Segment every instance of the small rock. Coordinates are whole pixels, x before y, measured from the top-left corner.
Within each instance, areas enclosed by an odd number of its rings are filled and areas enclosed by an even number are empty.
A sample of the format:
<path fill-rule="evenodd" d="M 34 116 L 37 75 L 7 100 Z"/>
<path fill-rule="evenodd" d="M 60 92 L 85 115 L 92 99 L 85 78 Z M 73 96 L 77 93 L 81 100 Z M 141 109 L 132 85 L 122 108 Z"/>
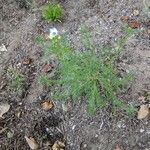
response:
<path fill-rule="evenodd" d="M 120 123 L 116 126 L 119 128 L 121 128 L 121 124 Z"/>
<path fill-rule="evenodd" d="M 145 130 L 144 129 L 140 129 L 140 133 L 143 133 Z"/>
<path fill-rule="evenodd" d="M 87 144 L 84 144 L 83 147 L 86 148 L 87 146 Z"/>
<path fill-rule="evenodd" d="M 73 125 L 72 128 L 72 130 L 74 130 L 76 126 L 77 125 Z"/>
<path fill-rule="evenodd" d="M 3 43 L 0 47 L 0 52 L 4 52 L 7 51 L 7 50 L 4 44 Z"/>
<path fill-rule="evenodd" d="M 149 114 L 150 113 L 148 105 L 143 105 L 145 104 L 141 105 L 139 111 L 138 112 L 137 119 L 141 119 L 139 120 L 146 118 Z"/>
<path fill-rule="evenodd" d="M 21 64 L 20 62 L 18 63 L 17 63 L 16 67 L 19 68 L 20 68 Z"/>
<path fill-rule="evenodd" d="M 98 136 L 98 134 L 96 134 L 95 137 L 96 139 Z"/>
<path fill-rule="evenodd" d="M 134 16 L 138 16 L 139 14 L 139 10 L 134 10 L 133 13 Z"/>
<path fill-rule="evenodd" d="M 1 103 L 0 106 L 0 118 L 3 118 L 3 115 L 9 111 L 10 107 L 11 106 L 7 103 Z"/>

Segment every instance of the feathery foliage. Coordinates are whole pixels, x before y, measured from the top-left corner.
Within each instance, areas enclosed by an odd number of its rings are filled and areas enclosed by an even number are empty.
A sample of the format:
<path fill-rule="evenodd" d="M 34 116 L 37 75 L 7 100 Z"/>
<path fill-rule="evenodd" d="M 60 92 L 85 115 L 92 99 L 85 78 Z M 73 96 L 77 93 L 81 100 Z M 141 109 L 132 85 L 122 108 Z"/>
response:
<path fill-rule="evenodd" d="M 38 84 L 46 87 L 50 87 L 53 83 L 52 81 L 48 76 L 44 75 L 39 75 L 37 81 L 38 79 Z"/>
<path fill-rule="evenodd" d="M 117 95 L 120 90 L 124 88 L 131 79 L 131 76 L 129 75 L 123 77 L 119 76 L 119 74 L 115 66 L 115 61 L 120 54 L 124 45 L 133 33 L 131 29 L 127 29 L 127 35 L 119 41 L 115 48 L 108 49 L 106 48 L 102 49 L 100 54 L 95 53 L 96 49 L 91 39 L 91 36 L 87 29 L 88 28 L 81 28 L 81 38 L 86 49 L 86 51 L 80 53 L 73 50 L 69 44 L 66 40 L 66 38 L 62 37 L 59 40 L 57 37 L 52 40 L 50 44 L 44 44 L 44 51 L 47 57 L 53 54 L 58 59 L 59 63 L 56 74 L 57 78 L 53 82 L 56 87 L 59 87 L 54 96 L 57 99 L 63 100 L 67 100 L 71 99 L 76 101 L 83 96 L 87 101 L 87 111 L 91 114 L 95 112 L 97 108 L 106 106 L 109 104 L 111 104 L 115 110 L 122 109 L 128 112 L 133 112 L 134 110 L 132 107 L 125 105 L 122 101 L 117 98 Z"/>

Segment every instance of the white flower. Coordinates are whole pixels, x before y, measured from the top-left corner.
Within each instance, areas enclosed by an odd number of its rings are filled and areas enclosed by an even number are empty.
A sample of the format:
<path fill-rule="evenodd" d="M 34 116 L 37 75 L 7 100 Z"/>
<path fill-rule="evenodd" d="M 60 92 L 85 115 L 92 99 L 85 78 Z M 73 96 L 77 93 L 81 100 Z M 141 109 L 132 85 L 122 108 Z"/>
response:
<path fill-rule="evenodd" d="M 49 38 L 52 39 L 57 36 L 58 36 L 58 30 L 55 28 L 50 28 L 49 33 Z"/>

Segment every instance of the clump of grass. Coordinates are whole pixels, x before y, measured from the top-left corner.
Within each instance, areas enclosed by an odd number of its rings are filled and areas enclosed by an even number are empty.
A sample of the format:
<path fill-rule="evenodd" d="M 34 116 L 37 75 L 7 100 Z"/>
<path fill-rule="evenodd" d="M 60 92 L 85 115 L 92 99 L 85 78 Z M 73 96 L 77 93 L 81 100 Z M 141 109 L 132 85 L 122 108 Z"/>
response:
<path fill-rule="evenodd" d="M 60 21 L 62 16 L 62 6 L 61 8 L 60 4 L 53 4 L 49 2 L 48 5 L 47 5 L 43 8 L 42 13 L 44 19 L 49 22 L 53 22 Z"/>
<path fill-rule="evenodd" d="M 10 79 L 10 81 L 9 86 L 14 89 L 17 90 L 22 90 L 25 84 L 25 79 L 24 75 L 23 75 L 17 71 L 12 69 L 8 71 Z"/>
<path fill-rule="evenodd" d="M 121 77 L 115 67 L 115 61 L 121 52 L 124 45 L 132 34 L 132 30 L 128 28 L 128 32 L 126 36 L 120 40 L 115 48 L 107 49 L 102 49 L 100 54 L 96 54 L 96 48 L 93 43 L 90 39 L 89 31 L 88 33 L 86 28 L 82 28 L 81 33 L 83 42 L 87 50 L 83 52 L 78 52 L 73 50 L 65 38 L 58 39 L 57 37 L 53 39 L 49 45 L 46 44 L 44 50 L 47 57 L 51 54 L 55 55 L 59 62 L 59 65 L 57 66 L 56 79 L 52 79 L 52 83 L 57 87 L 57 91 L 54 94 L 54 98 L 62 100 L 67 100 L 71 99 L 77 102 L 82 96 L 87 102 L 87 111 L 92 114 L 97 110 L 97 108 L 106 106 L 111 104 L 115 111 L 116 110 L 121 109 L 131 113 L 135 110 L 132 107 L 128 106 L 118 99 L 117 95 L 122 89 L 126 87 L 127 83 L 131 80 L 131 76 L 129 75 Z"/>

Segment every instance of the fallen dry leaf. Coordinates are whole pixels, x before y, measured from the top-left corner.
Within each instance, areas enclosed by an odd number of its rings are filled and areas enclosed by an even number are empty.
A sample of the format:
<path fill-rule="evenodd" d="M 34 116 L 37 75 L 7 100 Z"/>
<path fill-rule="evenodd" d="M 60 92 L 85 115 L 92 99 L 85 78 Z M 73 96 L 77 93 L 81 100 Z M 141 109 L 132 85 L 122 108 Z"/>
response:
<path fill-rule="evenodd" d="M 57 142 L 59 146 L 59 147 L 64 148 L 65 146 L 64 142 L 59 141 Z"/>
<path fill-rule="evenodd" d="M 50 73 L 48 72 L 52 71 L 52 66 L 49 64 L 45 64 L 43 68 L 43 72 L 46 73 Z"/>
<path fill-rule="evenodd" d="M 15 114 L 19 119 L 20 117 L 22 113 L 23 112 L 19 111 Z"/>
<path fill-rule="evenodd" d="M 56 141 L 52 147 L 52 150 L 64 150 L 65 146 L 64 142 L 58 141 Z"/>
<path fill-rule="evenodd" d="M 26 135 L 25 138 L 29 146 L 32 150 L 37 150 L 39 146 L 38 145 L 34 138 L 30 137 L 29 139 Z"/>
<path fill-rule="evenodd" d="M 0 105 L 0 118 L 1 118 L 4 116 L 2 115 L 9 111 L 10 107 L 11 106 L 7 103 L 3 103 L 1 104 Z"/>
<path fill-rule="evenodd" d="M 121 19 L 123 22 L 127 22 L 129 20 L 129 16 L 122 16 Z"/>
<path fill-rule="evenodd" d="M 30 58 L 25 58 L 24 60 L 23 58 L 22 64 L 24 65 L 28 65 L 32 63 L 32 59 Z"/>
<path fill-rule="evenodd" d="M 54 103 L 51 101 L 46 101 L 41 104 L 43 110 L 47 111 L 53 108 L 54 107 Z"/>
<path fill-rule="evenodd" d="M 116 148 L 113 150 L 123 150 L 122 147 L 121 149 L 119 145 L 116 145 Z"/>
<path fill-rule="evenodd" d="M 139 119 L 143 119 L 148 116 L 148 115 L 150 111 L 149 112 L 149 107 L 146 105 L 141 105 L 139 110 L 138 113 L 137 118 Z"/>
<path fill-rule="evenodd" d="M 132 21 L 128 23 L 129 27 L 133 28 L 134 29 L 139 28 L 141 24 L 140 22 L 136 21 Z"/>

